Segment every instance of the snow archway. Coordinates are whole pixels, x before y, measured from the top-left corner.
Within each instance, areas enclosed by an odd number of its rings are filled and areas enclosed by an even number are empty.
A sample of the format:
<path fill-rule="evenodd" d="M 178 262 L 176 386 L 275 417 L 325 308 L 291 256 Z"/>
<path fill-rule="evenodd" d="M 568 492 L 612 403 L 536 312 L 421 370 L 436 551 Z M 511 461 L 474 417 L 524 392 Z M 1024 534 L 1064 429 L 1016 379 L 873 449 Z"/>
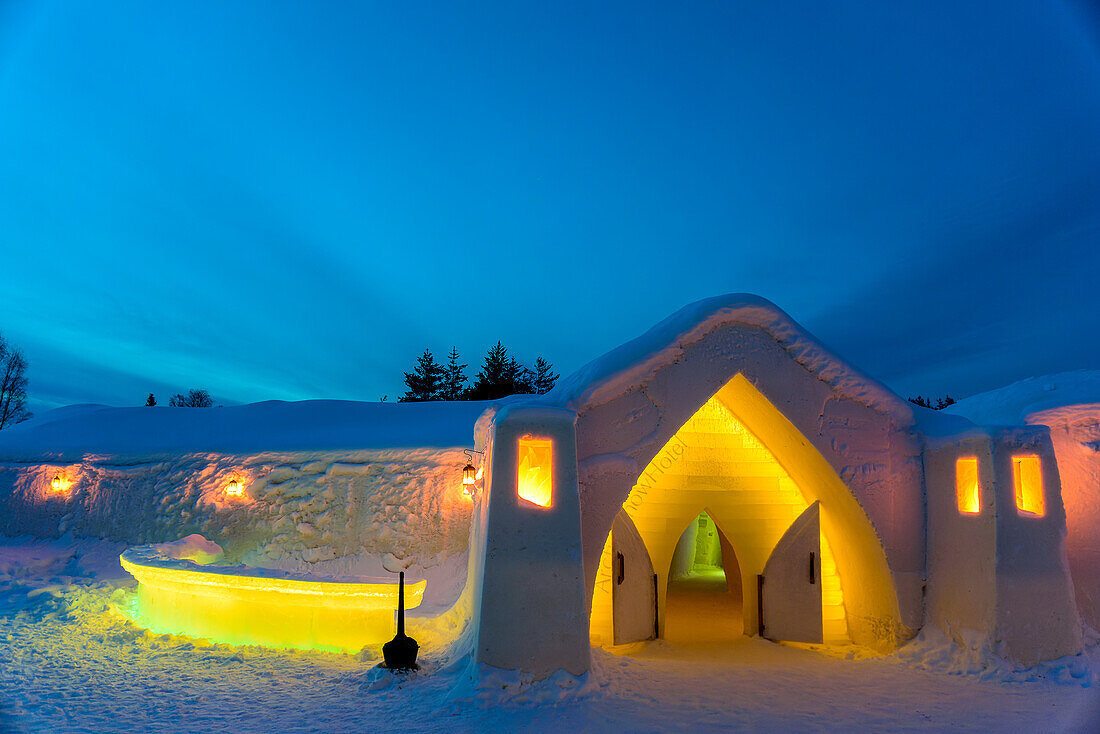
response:
<path fill-rule="evenodd" d="M 804 509 L 817 500 L 821 506 L 823 631 L 826 642 L 839 643 L 849 641 L 847 614 L 855 613 L 863 618 L 899 620 L 897 598 L 886 557 L 867 516 L 833 468 L 807 440 L 743 375 L 738 374 L 703 404 L 652 457 L 621 505 L 643 538 L 659 576 L 659 610 L 664 610 L 666 575 L 679 536 L 700 511 L 706 509 L 735 548 L 742 580 L 745 631 L 751 635 L 758 627 L 755 580 L 784 531 Z M 602 645 L 611 639 L 611 562 L 609 541 L 602 552 L 593 590 L 590 628 L 592 641 Z"/>

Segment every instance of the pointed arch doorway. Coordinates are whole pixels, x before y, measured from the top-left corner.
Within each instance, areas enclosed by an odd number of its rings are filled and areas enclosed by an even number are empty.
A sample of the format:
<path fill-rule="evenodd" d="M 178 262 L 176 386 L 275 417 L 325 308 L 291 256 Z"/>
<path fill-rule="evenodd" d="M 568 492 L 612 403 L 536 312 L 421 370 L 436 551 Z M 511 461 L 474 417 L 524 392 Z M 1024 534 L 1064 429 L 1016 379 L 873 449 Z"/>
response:
<path fill-rule="evenodd" d="M 695 412 L 649 463 L 630 492 L 614 525 L 622 536 L 633 534 L 638 540 L 623 552 L 610 533 L 601 556 L 593 592 L 590 631 L 594 645 L 665 636 L 670 570 L 683 531 L 705 511 L 728 542 L 736 561 L 741 587 L 741 635 L 761 634 L 761 599 L 764 603 L 763 635 L 775 639 L 812 638 L 815 627 L 826 644 L 842 644 L 849 641 L 844 575 L 851 578 L 850 588 L 858 608 L 890 602 L 893 586 L 881 547 L 862 509 L 825 461 L 764 396 L 739 374 Z M 639 574 L 651 573 L 651 590 L 647 596 L 636 583 L 633 592 L 615 590 L 619 576 L 632 573 L 636 582 Z M 649 620 L 649 636 L 615 634 L 615 621 L 629 609 L 637 630 L 648 628 L 638 618 Z M 700 624 L 719 623 L 723 620 L 700 620 Z M 649 603 L 647 615 L 640 612 Z"/>
<path fill-rule="evenodd" d="M 742 586 L 738 560 L 730 542 L 705 509 L 683 532 L 675 549 L 667 576 L 665 638 L 672 642 L 699 642 L 722 643 L 733 642 L 742 635 Z M 707 620 L 708 624 L 700 624 L 699 620 Z"/>

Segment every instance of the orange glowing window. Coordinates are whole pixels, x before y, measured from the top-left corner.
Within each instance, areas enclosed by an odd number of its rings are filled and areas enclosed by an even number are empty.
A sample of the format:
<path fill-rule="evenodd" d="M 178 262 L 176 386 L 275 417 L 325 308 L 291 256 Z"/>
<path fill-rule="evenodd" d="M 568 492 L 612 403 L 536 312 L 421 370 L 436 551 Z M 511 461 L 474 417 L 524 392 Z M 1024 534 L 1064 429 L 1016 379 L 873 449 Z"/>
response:
<path fill-rule="evenodd" d="M 957 459 L 956 468 L 956 487 L 958 508 L 960 513 L 975 514 L 980 511 L 980 487 L 978 477 L 978 459 L 974 457 L 962 457 Z"/>
<path fill-rule="evenodd" d="M 1045 500 L 1043 491 L 1040 460 L 1038 456 L 1028 455 L 1012 457 L 1014 483 L 1016 502 L 1019 512 L 1040 516 L 1045 515 Z"/>
<path fill-rule="evenodd" d="M 550 507 L 552 500 L 552 440 L 525 437 L 519 439 L 517 455 L 518 494 L 521 499 L 541 507 Z"/>

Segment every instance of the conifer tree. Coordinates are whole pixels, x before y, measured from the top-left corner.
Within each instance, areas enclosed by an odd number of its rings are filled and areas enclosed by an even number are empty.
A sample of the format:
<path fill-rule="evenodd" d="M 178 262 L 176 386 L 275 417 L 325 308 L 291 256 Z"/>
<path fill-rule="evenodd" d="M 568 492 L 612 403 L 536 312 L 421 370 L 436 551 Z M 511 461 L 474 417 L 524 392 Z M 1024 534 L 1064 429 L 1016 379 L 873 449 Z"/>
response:
<path fill-rule="evenodd" d="M 532 381 L 533 391 L 537 394 L 543 394 L 548 392 L 555 386 L 557 379 L 561 376 L 557 373 L 553 372 L 552 365 L 540 356 L 536 361 Z"/>
<path fill-rule="evenodd" d="M 157 402 L 153 393 L 150 393 L 147 398 L 145 405 L 147 407 L 152 407 L 157 405 Z"/>
<path fill-rule="evenodd" d="M 448 362 L 444 368 L 440 396 L 442 400 L 454 401 L 463 399 L 468 379 L 464 371 L 467 366 L 466 364 L 459 364 L 459 354 L 453 346 L 448 356 Z"/>
<path fill-rule="evenodd" d="M 469 393 L 469 398 L 473 400 L 490 400 L 504 397 L 513 393 L 514 385 L 510 375 L 511 363 L 515 360 L 510 360 L 507 353 L 507 349 L 499 342 L 488 350 L 481 369 L 477 375 L 474 384 Z"/>
<path fill-rule="evenodd" d="M 513 357 L 509 359 L 506 371 L 506 383 L 510 385 L 511 392 L 508 394 L 532 394 L 534 391 L 533 383 L 534 379 L 534 373 L 528 368 L 520 363 Z"/>
<path fill-rule="evenodd" d="M 936 410 L 942 410 L 956 403 L 956 400 L 948 394 L 943 398 L 938 398 L 934 403 L 931 397 L 927 398 L 921 395 L 908 398 L 908 401 L 919 406 Z"/>
<path fill-rule="evenodd" d="M 434 356 L 427 347 L 417 361 L 417 365 L 412 373 L 404 372 L 404 379 L 407 389 L 404 395 L 398 399 L 402 402 L 415 402 L 436 400 L 440 399 L 440 394 L 444 373 L 443 367 L 434 361 Z"/>

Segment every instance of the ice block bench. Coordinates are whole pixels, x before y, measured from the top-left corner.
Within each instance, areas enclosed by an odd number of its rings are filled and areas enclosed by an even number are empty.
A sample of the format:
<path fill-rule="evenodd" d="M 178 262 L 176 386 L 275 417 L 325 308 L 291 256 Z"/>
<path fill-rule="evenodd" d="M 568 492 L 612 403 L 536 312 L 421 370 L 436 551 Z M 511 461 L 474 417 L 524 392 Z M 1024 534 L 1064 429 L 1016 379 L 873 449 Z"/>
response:
<path fill-rule="evenodd" d="M 120 557 L 122 565 L 138 582 L 136 623 L 155 632 L 181 634 L 231 644 L 253 644 L 279 648 L 316 649 L 354 653 L 369 645 L 379 645 L 394 636 L 398 590 L 397 579 L 343 579 L 244 566 L 229 566 L 201 563 L 221 555 L 221 548 L 198 535 L 173 543 L 129 548 Z M 420 605 L 427 581 L 406 582 L 405 597 L 406 609 Z M 207 544 L 204 549 L 193 538 Z"/>

